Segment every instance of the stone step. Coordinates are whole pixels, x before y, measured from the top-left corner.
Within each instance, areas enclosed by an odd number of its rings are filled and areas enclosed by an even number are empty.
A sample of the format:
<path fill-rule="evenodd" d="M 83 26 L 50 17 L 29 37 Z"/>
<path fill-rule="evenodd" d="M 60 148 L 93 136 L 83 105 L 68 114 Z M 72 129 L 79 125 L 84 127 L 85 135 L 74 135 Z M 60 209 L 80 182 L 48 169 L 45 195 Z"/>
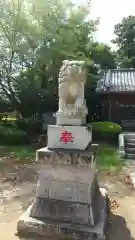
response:
<path fill-rule="evenodd" d="M 135 148 L 135 142 L 126 142 L 125 144 L 125 148 Z"/>
<path fill-rule="evenodd" d="M 135 133 L 129 133 L 131 134 L 126 133 L 125 132 L 124 137 L 126 137 L 133 138 L 131 137 L 135 138 Z"/>
<path fill-rule="evenodd" d="M 135 154 L 131 153 L 127 153 L 126 155 L 125 153 L 125 158 L 128 159 L 130 159 L 135 160 Z"/>
<path fill-rule="evenodd" d="M 131 148 L 127 147 L 129 148 L 125 148 L 125 152 L 127 153 L 131 153 L 135 154 L 135 148 Z"/>
<path fill-rule="evenodd" d="M 125 134 L 124 137 L 126 139 L 133 139 L 131 138 L 135 139 L 135 134 Z"/>
<path fill-rule="evenodd" d="M 126 138 L 124 139 L 125 143 L 135 143 L 135 138 Z"/>
<path fill-rule="evenodd" d="M 127 136 L 123 138 L 126 140 L 134 139 L 135 141 L 135 136 L 129 136 L 131 137 Z"/>

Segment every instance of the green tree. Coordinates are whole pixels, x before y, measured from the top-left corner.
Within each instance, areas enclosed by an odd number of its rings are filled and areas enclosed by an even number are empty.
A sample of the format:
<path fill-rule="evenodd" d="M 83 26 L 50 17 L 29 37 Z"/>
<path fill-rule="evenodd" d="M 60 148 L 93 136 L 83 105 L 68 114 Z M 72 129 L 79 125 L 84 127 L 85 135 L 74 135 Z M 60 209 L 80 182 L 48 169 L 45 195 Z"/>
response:
<path fill-rule="evenodd" d="M 49 106 L 50 102 L 48 99 L 57 99 L 57 79 L 60 66 L 63 59 L 84 59 L 89 65 L 93 65 L 91 59 L 87 50 L 87 46 L 92 39 L 92 34 L 96 26 L 96 22 L 94 22 L 88 17 L 89 11 L 89 6 L 83 6 L 78 8 L 69 1 L 56 0 L 48 1 L 30 1 L 29 4 L 21 0 L 13 0 L 11 3 L 9 0 L 8 4 L 4 2 L 4 6 L 0 13 L 0 45 L 1 49 L 0 58 L 0 92 L 4 99 L 11 101 L 15 109 L 21 112 L 24 116 L 43 109 L 43 106 Z"/>
<path fill-rule="evenodd" d="M 135 67 L 135 16 L 130 16 L 126 18 L 123 18 L 121 22 L 122 23 L 119 23 L 115 26 L 114 31 L 114 35 L 115 33 L 116 37 L 113 41 L 113 43 L 115 43 L 118 49 L 117 52 L 117 58 L 118 62 L 121 67 Z"/>
<path fill-rule="evenodd" d="M 114 52 L 112 52 L 109 46 L 105 44 L 101 43 L 99 43 L 95 42 L 90 45 L 90 56 L 94 62 L 100 66 L 100 69 L 104 70 L 108 69 L 112 69 L 116 68 L 116 57 Z"/>

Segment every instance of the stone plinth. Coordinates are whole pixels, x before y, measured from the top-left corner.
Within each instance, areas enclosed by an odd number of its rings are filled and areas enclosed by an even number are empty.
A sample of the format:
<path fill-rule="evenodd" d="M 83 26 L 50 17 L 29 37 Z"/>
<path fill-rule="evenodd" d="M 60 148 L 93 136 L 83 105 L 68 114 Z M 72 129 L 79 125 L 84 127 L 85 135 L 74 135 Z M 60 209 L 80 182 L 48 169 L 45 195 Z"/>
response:
<path fill-rule="evenodd" d="M 63 126 L 53 125 L 49 125 L 48 128 L 48 148 L 51 149 L 68 149 L 73 150 L 71 149 L 78 150 L 84 150 L 88 147 L 92 140 L 92 131 L 90 127 L 89 128 L 85 126 Z"/>
<path fill-rule="evenodd" d="M 77 150 L 71 149 L 73 150 L 63 149 L 57 149 L 51 150 L 47 148 L 49 147 L 42 148 L 36 151 L 36 161 L 44 161 L 42 162 L 47 163 L 66 164 L 76 164 L 81 166 L 82 165 L 88 166 L 89 164 L 91 167 L 95 167 L 96 155 L 98 151 L 98 144 L 91 144 L 85 151 Z"/>
<path fill-rule="evenodd" d="M 50 199 L 66 201 L 83 203 L 90 204 L 91 204 L 93 195 L 92 189 L 93 190 L 92 186 L 94 186 L 96 177 L 95 170 L 87 167 L 74 166 L 70 165 L 46 165 L 45 169 L 41 171 L 40 170 L 40 174 L 37 189 L 37 193 L 36 197 L 50 198 Z"/>
<path fill-rule="evenodd" d="M 108 208 L 107 193 L 105 189 L 100 189 L 101 195 L 99 205 L 98 220 L 95 226 L 90 226 L 86 224 L 77 224 L 65 223 L 61 221 L 55 221 L 48 219 L 39 219 L 31 217 L 31 211 L 33 207 L 34 206 L 30 206 L 26 212 L 21 216 L 18 222 L 17 227 L 18 235 L 22 237 L 27 237 L 27 235 L 33 239 L 34 240 L 38 236 L 47 237 L 51 237 L 51 239 L 63 239 L 78 240 L 82 239 L 89 240 L 106 240 L 105 236 L 107 221 Z"/>
<path fill-rule="evenodd" d="M 40 173 L 40 176 L 37 188 L 36 200 L 34 204 L 32 209 L 31 216 L 37 218 L 51 219 L 55 221 L 60 221 L 72 223 L 76 223 L 92 225 L 96 224 L 100 194 L 95 172 L 95 170 L 87 167 L 80 167 L 68 165 L 60 166 L 46 166 L 46 169 Z"/>

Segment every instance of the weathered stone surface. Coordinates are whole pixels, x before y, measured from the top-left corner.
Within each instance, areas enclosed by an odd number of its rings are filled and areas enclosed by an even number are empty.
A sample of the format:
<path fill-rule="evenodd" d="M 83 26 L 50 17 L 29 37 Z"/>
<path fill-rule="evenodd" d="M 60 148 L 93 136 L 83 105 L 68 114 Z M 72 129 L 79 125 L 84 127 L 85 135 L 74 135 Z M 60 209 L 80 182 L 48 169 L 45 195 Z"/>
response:
<path fill-rule="evenodd" d="M 95 170 L 87 167 L 78 167 L 70 165 L 66 166 L 54 166 L 56 167 L 49 166 L 43 171 L 40 174 L 39 182 L 37 188 L 36 198 L 31 214 L 32 217 L 45 218 L 50 218 L 61 221 L 67 221 L 75 223 L 94 225 L 96 223 L 97 217 L 98 202 L 100 198 L 100 193 L 95 172 Z"/>
<path fill-rule="evenodd" d="M 37 198 L 31 212 L 31 217 L 40 218 L 45 220 L 46 219 L 51 219 L 55 221 L 67 222 L 73 224 L 71 223 L 78 224 L 76 223 L 81 224 L 94 225 L 95 221 L 94 220 L 94 214 L 91 206 L 87 204 L 82 204 L 72 203 L 56 200 L 58 201 L 38 198 Z"/>
<path fill-rule="evenodd" d="M 72 203 L 53 200 L 41 198 L 37 198 L 35 202 L 31 211 L 31 217 L 40 218 L 45 220 L 46 219 L 51 219 L 55 221 L 60 221 L 64 223 L 65 222 L 77 224 L 86 224 L 92 226 L 97 223 L 97 219 L 99 210 L 99 202 L 100 198 L 99 198 L 97 203 L 97 200 L 95 205 L 93 201 L 91 205 L 85 204 Z"/>
<path fill-rule="evenodd" d="M 49 198 L 49 193 L 50 181 L 46 179 L 42 178 L 44 177 L 42 176 L 40 177 L 40 181 L 38 181 L 37 188 L 36 196 L 38 197 L 39 195 L 42 199 L 42 197 L 45 198 Z M 42 184 L 42 183 L 44 183 L 43 187 Z"/>
<path fill-rule="evenodd" d="M 48 165 L 47 164 L 45 170 L 40 171 L 39 182 L 38 181 L 37 192 L 36 197 L 47 198 L 64 201 L 91 204 L 91 200 L 93 197 L 95 186 L 98 188 L 98 186 L 94 184 L 98 183 L 97 182 L 96 177 L 95 170 L 87 167 L 79 167 L 71 165 L 65 165 L 61 166 L 53 165 L 52 166 Z"/>
<path fill-rule="evenodd" d="M 83 126 L 63 126 L 53 125 L 49 125 L 48 128 L 48 148 L 51 149 L 69 149 L 84 150 L 88 147 L 92 140 L 92 132 L 90 128 Z M 66 136 L 65 137 L 66 139 L 61 140 L 62 133 L 66 133 L 65 132 L 70 134 L 71 132 L 72 137 L 71 139 Z M 64 142 L 64 140 L 66 141 L 68 142 Z"/>
<path fill-rule="evenodd" d="M 50 181 L 50 198 L 53 199 L 60 200 L 58 199 L 65 201 L 77 202 L 78 198 L 77 200 L 77 183 L 55 181 Z"/>
<path fill-rule="evenodd" d="M 91 191 L 91 190 L 86 184 L 82 183 L 78 183 L 77 188 L 78 186 L 78 202 L 85 203 L 85 202 L 89 202 L 89 198 Z"/>
<path fill-rule="evenodd" d="M 32 206 L 28 208 L 28 210 L 19 218 L 17 226 L 18 234 L 22 236 L 31 235 L 38 236 L 51 237 L 55 239 L 58 237 L 58 239 L 63 239 L 78 240 L 82 239 L 91 240 L 97 239 L 95 240 L 105 240 L 105 233 L 107 221 L 108 208 L 107 197 L 107 193 L 105 189 L 100 189 L 102 195 L 100 199 L 98 216 L 98 220 L 95 226 L 93 227 L 86 225 L 64 223 L 47 219 L 45 220 L 41 219 L 39 220 L 35 218 L 30 217 L 31 210 Z"/>
<path fill-rule="evenodd" d="M 42 160 L 43 161 L 46 163 L 50 163 L 65 164 L 76 164 L 82 166 L 86 166 L 91 165 L 89 166 L 94 167 L 95 165 L 96 156 L 98 149 L 98 144 L 91 144 L 85 151 L 77 150 L 59 149 L 51 150 L 46 147 L 38 150 L 36 152 L 36 161 Z"/>

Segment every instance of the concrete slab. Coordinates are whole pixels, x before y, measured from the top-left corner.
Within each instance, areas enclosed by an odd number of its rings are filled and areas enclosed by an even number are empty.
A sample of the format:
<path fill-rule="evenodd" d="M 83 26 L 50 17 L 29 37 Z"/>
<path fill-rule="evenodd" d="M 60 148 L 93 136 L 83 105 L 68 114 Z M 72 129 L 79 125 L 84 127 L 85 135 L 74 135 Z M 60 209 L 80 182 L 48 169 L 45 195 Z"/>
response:
<path fill-rule="evenodd" d="M 107 224 L 108 204 L 107 197 L 107 193 L 105 189 L 100 189 L 101 193 L 100 209 L 99 216 L 97 224 L 93 227 L 87 226 L 89 225 L 71 224 L 46 220 L 45 221 L 30 217 L 32 206 L 29 207 L 26 212 L 22 215 L 18 221 L 17 227 L 18 235 L 22 237 L 25 236 L 25 239 L 28 234 L 28 236 L 33 235 L 34 237 L 37 236 L 49 237 L 53 238 L 63 239 L 78 240 L 83 239 L 92 240 L 96 239 L 97 240 L 105 240 L 105 233 Z"/>

